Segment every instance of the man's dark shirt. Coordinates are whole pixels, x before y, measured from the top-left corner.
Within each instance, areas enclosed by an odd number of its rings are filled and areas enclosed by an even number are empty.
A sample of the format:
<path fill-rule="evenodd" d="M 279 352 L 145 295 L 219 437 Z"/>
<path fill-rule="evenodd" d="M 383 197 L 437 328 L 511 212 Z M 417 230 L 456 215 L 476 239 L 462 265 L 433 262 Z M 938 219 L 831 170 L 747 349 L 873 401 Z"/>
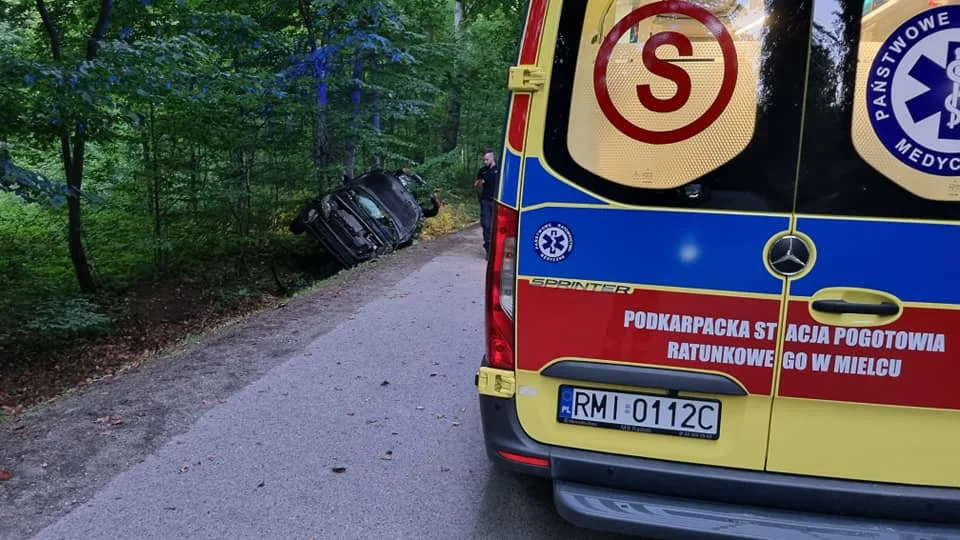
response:
<path fill-rule="evenodd" d="M 499 168 L 496 164 L 491 167 L 483 166 L 478 173 L 478 178 L 485 180 L 478 195 L 481 200 L 493 200 L 498 191 Z"/>

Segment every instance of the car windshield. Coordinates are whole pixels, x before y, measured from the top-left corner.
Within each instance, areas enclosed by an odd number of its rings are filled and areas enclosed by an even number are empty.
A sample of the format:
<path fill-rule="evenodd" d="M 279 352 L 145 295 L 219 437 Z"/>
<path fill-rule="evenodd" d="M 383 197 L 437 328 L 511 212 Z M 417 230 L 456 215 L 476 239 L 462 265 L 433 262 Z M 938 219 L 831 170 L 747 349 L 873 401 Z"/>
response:
<path fill-rule="evenodd" d="M 397 178 L 381 171 L 377 171 L 365 174 L 353 180 L 355 184 L 361 185 L 374 194 L 377 198 L 395 217 L 397 225 L 406 230 L 414 229 L 418 220 L 419 210 L 416 200 Z"/>
<path fill-rule="evenodd" d="M 356 196 L 358 202 L 363 209 L 373 218 L 379 221 L 383 221 L 387 219 L 386 215 L 382 211 L 376 204 L 375 202 L 365 195 L 357 193 Z"/>
<path fill-rule="evenodd" d="M 380 204 L 368 195 L 358 190 L 351 190 L 354 199 L 365 214 L 366 214 L 380 227 L 382 232 L 388 236 L 395 239 L 397 235 L 396 224 L 387 214 L 382 207 L 382 203 Z"/>

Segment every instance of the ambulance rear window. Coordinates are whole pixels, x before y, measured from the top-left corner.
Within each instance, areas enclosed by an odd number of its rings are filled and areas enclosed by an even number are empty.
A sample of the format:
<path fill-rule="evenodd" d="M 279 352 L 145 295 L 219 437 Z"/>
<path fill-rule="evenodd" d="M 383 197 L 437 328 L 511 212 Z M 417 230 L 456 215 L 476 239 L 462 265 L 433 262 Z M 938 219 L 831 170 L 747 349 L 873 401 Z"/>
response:
<path fill-rule="evenodd" d="M 543 145 L 546 162 L 564 177 L 607 198 L 631 204 L 672 205 L 694 204 L 709 208 L 781 212 L 792 211 L 801 122 L 804 75 L 811 12 L 809 4 L 792 0 L 703 0 L 683 2 L 652 2 L 645 0 L 590 0 L 563 3 L 552 67 Z"/>
<path fill-rule="evenodd" d="M 903 1 L 817 0 L 814 20 L 817 25 L 813 37 L 797 200 L 797 213 L 945 220 L 960 219 L 960 103 L 960 6 Z"/>
<path fill-rule="evenodd" d="M 553 53 L 543 145 L 544 158 L 550 167 L 571 182 L 611 200 L 637 205 L 692 206 L 706 209 L 954 220 L 960 213 L 960 119 L 960 5 L 901 0 L 693 0 L 669 2 L 646 0 L 590 0 L 563 3 Z"/>

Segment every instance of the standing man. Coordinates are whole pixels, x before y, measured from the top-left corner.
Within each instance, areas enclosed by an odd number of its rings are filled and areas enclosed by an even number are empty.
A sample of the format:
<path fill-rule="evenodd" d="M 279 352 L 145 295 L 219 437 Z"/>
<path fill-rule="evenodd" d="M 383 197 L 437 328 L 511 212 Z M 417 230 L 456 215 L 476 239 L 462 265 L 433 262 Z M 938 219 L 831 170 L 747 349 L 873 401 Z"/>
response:
<path fill-rule="evenodd" d="M 474 187 L 478 189 L 478 196 L 481 213 L 481 224 L 483 232 L 483 243 L 485 251 L 489 254 L 489 247 L 495 198 L 498 192 L 499 169 L 496 163 L 493 150 L 487 147 L 482 154 L 483 166 L 479 171 Z"/>

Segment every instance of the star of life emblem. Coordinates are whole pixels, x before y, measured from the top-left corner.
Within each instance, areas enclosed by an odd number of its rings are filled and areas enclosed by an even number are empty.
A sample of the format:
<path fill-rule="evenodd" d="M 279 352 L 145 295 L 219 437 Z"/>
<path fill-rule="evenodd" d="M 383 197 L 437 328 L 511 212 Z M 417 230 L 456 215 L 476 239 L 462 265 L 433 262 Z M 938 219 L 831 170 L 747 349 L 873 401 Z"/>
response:
<path fill-rule="evenodd" d="M 562 223 L 552 222 L 548 222 L 543 225 L 537 230 L 534 240 L 534 247 L 536 251 L 543 260 L 550 262 L 559 262 L 567 258 L 572 251 L 573 247 L 573 236 L 569 228 Z"/>
<path fill-rule="evenodd" d="M 921 12 L 894 29 L 878 50 L 868 73 L 866 92 L 867 110 L 873 129 L 881 143 L 896 159 L 915 170 L 938 176 L 960 176 L 960 6 L 943 6 Z"/>
<path fill-rule="evenodd" d="M 952 93 L 945 98 L 944 107 L 949 114 L 947 125 L 949 129 L 955 129 L 960 122 L 960 91 L 960 46 L 952 50 L 954 58 L 947 66 L 945 75 L 952 81 Z"/>

